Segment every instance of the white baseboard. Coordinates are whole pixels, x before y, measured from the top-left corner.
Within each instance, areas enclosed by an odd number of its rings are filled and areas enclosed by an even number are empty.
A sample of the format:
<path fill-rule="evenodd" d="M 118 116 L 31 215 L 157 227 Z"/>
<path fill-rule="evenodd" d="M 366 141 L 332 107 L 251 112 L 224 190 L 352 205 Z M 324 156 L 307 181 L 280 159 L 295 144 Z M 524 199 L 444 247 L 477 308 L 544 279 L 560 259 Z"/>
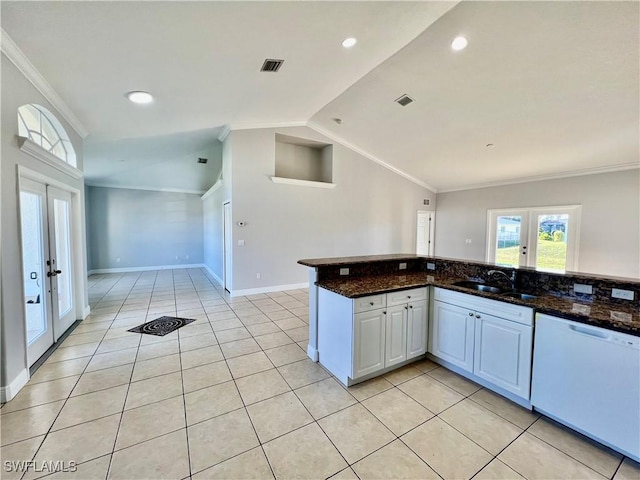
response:
<path fill-rule="evenodd" d="M 223 282 L 217 274 L 215 274 L 211 268 L 205 264 L 203 267 L 210 276 L 221 286 L 223 286 Z"/>
<path fill-rule="evenodd" d="M 318 362 L 319 360 L 319 354 L 318 350 L 314 348 L 310 345 L 308 345 L 307 348 L 307 354 L 310 359 L 314 362 Z"/>
<path fill-rule="evenodd" d="M 114 268 L 102 269 L 96 269 L 88 271 L 88 275 L 98 274 L 121 273 L 125 273 L 145 271 L 164 270 L 176 269 L 193 268 L 202 268 L 206 266 L 202 264 L 180 264 L 178 265 L 165 265 L 159 266 L 137 267 Z"/>
<path fill-rule="evenodd" d="M 308 281 L 303 283 L 282 285 L 271 286 L 248 289 L 234 290 L 230 293 L 232 297 L 238 296 L 242 296 L 273 292 L 289 290 L 305 288 L 309 286 Z"/>
<path fill-rule="evenodd" d="M 86 319 L 90 314 L 91 310 L 90 306 L 86 306 L 83 311 L 82 314 L 82 320 Z"/>
<path fill-rule="evenodd" d="M 26 385 L 30 378 L 29 371 L 28 369 L 25 369 L 18 374 L 18 375 L 10 384 L 6 386 L 0 387 L 0 402 L 5 403 L 9 401 L 14 398 L 17 393 Z"/>

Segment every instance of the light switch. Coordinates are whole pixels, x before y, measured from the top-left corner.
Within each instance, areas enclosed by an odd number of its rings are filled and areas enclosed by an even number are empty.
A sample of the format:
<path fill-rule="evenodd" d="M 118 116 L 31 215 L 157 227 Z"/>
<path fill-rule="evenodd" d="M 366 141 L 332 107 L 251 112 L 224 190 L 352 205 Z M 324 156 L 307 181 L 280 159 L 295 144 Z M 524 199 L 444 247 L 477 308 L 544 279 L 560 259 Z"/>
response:
<path fill-rule="evenodd" d="M 245 240 L 238 240 L 238 246 L 245 246 Z"/>

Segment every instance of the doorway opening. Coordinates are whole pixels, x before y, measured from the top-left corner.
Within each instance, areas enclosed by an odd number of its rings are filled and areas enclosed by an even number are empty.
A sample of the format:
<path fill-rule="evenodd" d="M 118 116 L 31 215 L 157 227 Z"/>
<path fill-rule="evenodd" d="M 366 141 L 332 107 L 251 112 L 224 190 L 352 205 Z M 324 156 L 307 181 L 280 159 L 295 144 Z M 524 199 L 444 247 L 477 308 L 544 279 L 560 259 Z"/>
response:
<path fill-rule="evenodd" d="M 223 287 L 227 292 L 231 292 L 232 278 L 232 228 L 231 205 L 230 201 L 223 204 Z"/>
<path fill-rule="evenodd" d="M 416 255 L 425 255 L 432 256 L 434 255 L 435 223 L 435 212 L 431 211 L 417 211 L 417 220 Z"/>
<path fill-rule="evenodd" d="M 487 249 L 487 262 L 512 267 L 528 266 L 544 271 L 557 272 L 576 271 L 578 267 L 578 246 L 580 225 L 581 205 L 497 210 L 488 210 Z"/>

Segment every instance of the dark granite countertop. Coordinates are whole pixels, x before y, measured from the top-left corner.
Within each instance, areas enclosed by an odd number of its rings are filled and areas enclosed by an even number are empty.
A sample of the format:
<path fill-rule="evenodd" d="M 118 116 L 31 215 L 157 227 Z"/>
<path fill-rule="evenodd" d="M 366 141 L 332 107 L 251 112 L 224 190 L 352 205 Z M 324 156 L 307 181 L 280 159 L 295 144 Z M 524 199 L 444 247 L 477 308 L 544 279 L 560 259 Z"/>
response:
<path fill-rule="evenodd" d="M 303 259 L 296 262 L 299 264 L 310 267 L 319 267 L 360 264 L 383 261 L 402 260 L 414 260 L 420 258 L 426 258 L 428 257 L 414 254 L 385 254 L 383 255 L 355 256 L 349 257 L 318 258 L 312 259 Z"/>
<path fill-rule="evenodd" d="M 640 336 L 640 312 L 633 307 L 604 301 L 591 301 L 570 297 L 556 296 L 548 293 L 530 292 L 537 297 L 528 301 L 469 289 L 453 285 L 453 283 L 467 279 L 447 275 L 427 272 L 414 272 L 403 274 L 391 274 L 319 281 L 316 285 L 349 298 L 355 298 L 393 291 L 426 286 L 436 286 L 477 296 L 533 308 L 538 312 L 633 335 Z M 374 261 L 383 257 L 394 257 L 381 259 L 412 258 L 408 256 L 385 256 L 372 257 Z M 360 259 L 368 257 L 354 257 Z M 345 261 L 345 264 L 354 262 Z"/>

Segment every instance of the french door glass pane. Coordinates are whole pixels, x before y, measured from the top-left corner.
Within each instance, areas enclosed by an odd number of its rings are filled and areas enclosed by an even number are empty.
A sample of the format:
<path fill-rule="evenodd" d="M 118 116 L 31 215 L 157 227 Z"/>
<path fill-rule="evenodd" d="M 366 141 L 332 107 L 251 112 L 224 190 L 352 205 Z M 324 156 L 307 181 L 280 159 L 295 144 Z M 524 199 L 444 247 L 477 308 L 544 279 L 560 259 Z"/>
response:
<path fill-rule="evenodd" d="M 567 247 L 567 242 L 569 218 L 569 214 L 558 214 L 556 215 L 537 215 L 537 230 L 536 268 L 540 270 L 553 271 L 566 271 Z"/>
<path fill-rule="evenodd" d="M 70 243 L 69 220 L 69 203 L 65 200 L 55 199 L 54 200 L 54 220 L 56 251 L 56 262 L 55 269 L 63 271 L 57 276 L 58 304 L 59 317 L 63 317 L 72 308 L 71 259 Z"/>
<path fill-rule="evenodd" d="M 519 255 L 521 240 L 522 216 L 498 216 L 497 220 L 495 263 L 502 265 L 515 267 L 519 266 Z"/>
<path fill-rule="evenodd" d="M 45 312 L 44 275 L 42 216 L 42 209 L 41 196 L 23 190 L 20 194 L 23 257 L 24 283 L 27 324 L 27 343 L 31 344 L 47 330 L 46 316 Z"/>

